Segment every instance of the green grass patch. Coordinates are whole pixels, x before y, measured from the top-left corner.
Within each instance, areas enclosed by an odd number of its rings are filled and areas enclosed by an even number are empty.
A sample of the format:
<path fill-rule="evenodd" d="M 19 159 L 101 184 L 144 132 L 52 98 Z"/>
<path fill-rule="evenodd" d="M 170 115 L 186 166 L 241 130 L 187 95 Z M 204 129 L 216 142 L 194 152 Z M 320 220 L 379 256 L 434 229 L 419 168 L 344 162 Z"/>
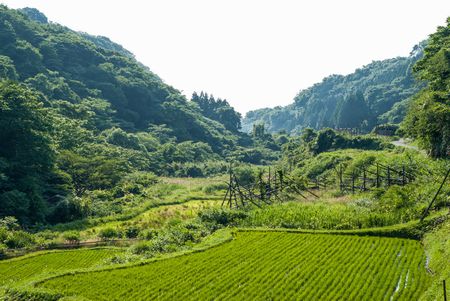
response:
<path fill-rule="evenodd" d="M 429 288 L 422 297 L 421 300 L 444 300 L 443 293 L 442 282 L 445 278 L 447 282 L 447 294 L 450 293 L 450 220 L 447 220 L 438 227 L 426 234 L 423 241 L 427 258 L 427 265 L 432 275 L 432 283 Z"/>

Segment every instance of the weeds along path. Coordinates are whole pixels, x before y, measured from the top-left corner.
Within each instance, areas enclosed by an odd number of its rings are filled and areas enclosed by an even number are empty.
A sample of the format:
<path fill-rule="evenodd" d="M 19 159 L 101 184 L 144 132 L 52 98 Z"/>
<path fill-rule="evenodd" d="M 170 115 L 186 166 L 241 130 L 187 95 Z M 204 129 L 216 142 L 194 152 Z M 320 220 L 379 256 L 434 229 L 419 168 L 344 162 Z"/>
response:
<path fill-rule="evenodd" d="M 233 241 L 205 251 L 154 262 L 148 264 L 117 269 L 86 272 L 60 276 L 39 282 L 36 287 L 46 289 L 67 295 L 74 295 L 94 300 L 266 300 L 272 299 L 283 300 L 370 300 L 416 300 L 426 288 L 430 280 L 425 270 L 425 258 L 423 250 L 418 241 L 406 239 L 342 235 L 250 231 L 237 233 Z"/>

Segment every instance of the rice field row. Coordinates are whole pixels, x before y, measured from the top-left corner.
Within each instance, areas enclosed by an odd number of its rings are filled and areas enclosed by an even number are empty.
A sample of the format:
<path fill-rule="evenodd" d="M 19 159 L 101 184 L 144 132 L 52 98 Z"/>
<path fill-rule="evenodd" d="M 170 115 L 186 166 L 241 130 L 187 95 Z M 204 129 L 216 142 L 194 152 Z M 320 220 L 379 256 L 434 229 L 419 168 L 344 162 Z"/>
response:
<path fill-rule="evenodd" d="M 237 232 L 235 240 L 217 247 L 201 252 L 154 262 L 146 265 L 92 272 L 72 274 L 54 278 L 41 282 L 36 286 L 45 288 L 68 295 L 74 295 L 94 300 L 347 300 L 416 300 L 427 287 L 429 280 L 424 267 L 425 261 L 424 254 L 419 242 L 405 239 L 318 234 L 309 234 L 274 232 Z"/>
<path fill-rule="evenodd" d="M 21 258 L 0 261 L 0 287 L 8 285 L 31 281 L 59 273 L 77 269 L 95 267 L 103 264 L 106 259 L 124 251 L 116 248 L 96 248 L 94 249 L 84 249 L 60 251 L 47 252 L 40 254 L 35 254 Z"/>

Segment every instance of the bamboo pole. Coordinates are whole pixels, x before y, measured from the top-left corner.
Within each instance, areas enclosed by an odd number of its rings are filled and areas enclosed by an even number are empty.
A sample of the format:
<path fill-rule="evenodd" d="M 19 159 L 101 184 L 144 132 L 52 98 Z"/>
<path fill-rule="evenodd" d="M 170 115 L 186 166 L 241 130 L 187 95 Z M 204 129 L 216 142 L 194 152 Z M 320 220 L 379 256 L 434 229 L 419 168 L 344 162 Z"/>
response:
<path fill-rule="evenodd" d="M 434 196 L 428 207 L 426 209 L 422 217 L 421 216 L 421 221 L 425 220 L 424 219 L 428 214 L 428 213 L 440 192 L 448 177 L 450 173 L 450 168 L 449 168 L 438 190 Z"/>
<path fill-rule="evenodd" d="M 445 278 L 443 281 L 443 289 L 444 301 L 447 301 L 446 285 L 446 283 Z"/>

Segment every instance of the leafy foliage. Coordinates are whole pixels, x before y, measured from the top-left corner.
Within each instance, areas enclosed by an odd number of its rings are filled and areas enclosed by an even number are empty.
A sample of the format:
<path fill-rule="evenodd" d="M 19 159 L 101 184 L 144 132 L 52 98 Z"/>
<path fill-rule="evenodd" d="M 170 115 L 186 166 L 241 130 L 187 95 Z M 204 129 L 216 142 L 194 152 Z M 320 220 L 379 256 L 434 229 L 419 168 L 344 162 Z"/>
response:
<path fill-rule="evenodd" d="M 48 180 L 53 177 L 56 154 L 49 133 L 53 127 L 47 116 L 47 111 L 37 99 L 37 95 L 22 86 L 9 82 L 1 82 L 0 87 L 0 126 L 1 130 L 0 135 L 0 216 L 15 215 L 19 220 L 32 222 L 43 221 L 44 202 L 43 198 L 44 194 L 51 194 L 48 188 Z"/>
<path fill-rule="evenodd" d="M 429 153 L 433 157 L 446 157 L 450 156 L 450 52 L 450 17 L 446 26 L 439 27 L 436 32 L 430 36 L 429 43 L 425 49 L 424 57 L 414 66 L 414 70 L 420 79 L 427 82 L 427 87 L 422 90 L 416 97 L 408 113 L 404 126 L 407 133 L 411 136 L 417 138 L 420 143 Z"/>
<path fill-rule="evenodd" d="M 217 121 L 224 125 L 227 129 L 233 132 L 237 132 L 241 127 L 241 114 L 235 111 L 229 104 L 226 99 L 223 100 L 219 98 L 216 100 L 213 95 L 208 95 L 207 93 L 201 92 L 199 96 L 195 91 L 192 96 L 191 100 L 198 105 L 204 116 Z"/>

